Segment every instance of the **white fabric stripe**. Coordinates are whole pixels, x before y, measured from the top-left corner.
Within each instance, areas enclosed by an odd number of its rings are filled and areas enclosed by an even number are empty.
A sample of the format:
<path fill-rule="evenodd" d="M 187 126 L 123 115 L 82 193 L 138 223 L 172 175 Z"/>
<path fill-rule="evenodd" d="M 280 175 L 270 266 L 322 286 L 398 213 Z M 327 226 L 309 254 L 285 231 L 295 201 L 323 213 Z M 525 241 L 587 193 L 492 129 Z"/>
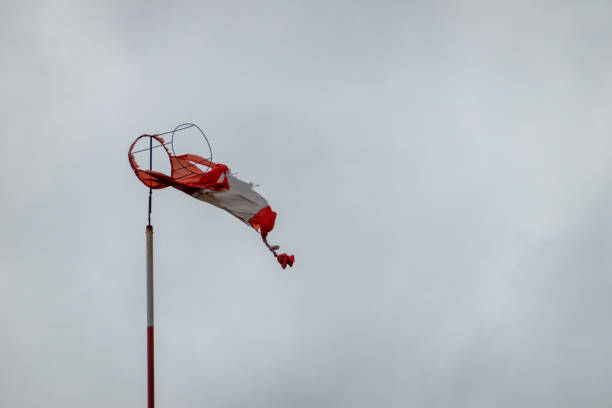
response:
<path fill-rule="evenodd" d="M 229 190 L 217 192 L 206 189 L 200 190 L 192 194 L 193 197 L 209 203 L 227 211 L 241 219 L 246 223 L 263 208 L 268 206 L 268 202 L 259 194 L 253 189 L 251 185 L 231 175 L 227 174 L 229 186 Z"/>

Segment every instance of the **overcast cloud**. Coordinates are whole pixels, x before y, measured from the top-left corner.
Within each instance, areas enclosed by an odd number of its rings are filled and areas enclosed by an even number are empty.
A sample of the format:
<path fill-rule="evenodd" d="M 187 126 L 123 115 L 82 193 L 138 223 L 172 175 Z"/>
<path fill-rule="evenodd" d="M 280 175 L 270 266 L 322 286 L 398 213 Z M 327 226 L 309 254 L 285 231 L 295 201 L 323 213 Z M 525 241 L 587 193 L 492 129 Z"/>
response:
<path fill-rule="evenodd" d="M 612 407 L 611 188 L 612 5 L 609 1 L 235 2 L 4 2 L 0 3 L 2 158 L 0 165 L 0 407 L 134 407 L 146 405 L 144 234 L 147 192 L 130 170 L 126 152 L 133 139 L 143 133 L 166 131 L 183 122 L 196 122 L 209 134 L 215 158 L 254 182 L 279 215 L 270 241 L 297 255 L 294 269 L 282 271 L 253 231 L 218 209 L 170 189 L 154 193 L 156 316 L 156 397 L 160 407 Z"/>

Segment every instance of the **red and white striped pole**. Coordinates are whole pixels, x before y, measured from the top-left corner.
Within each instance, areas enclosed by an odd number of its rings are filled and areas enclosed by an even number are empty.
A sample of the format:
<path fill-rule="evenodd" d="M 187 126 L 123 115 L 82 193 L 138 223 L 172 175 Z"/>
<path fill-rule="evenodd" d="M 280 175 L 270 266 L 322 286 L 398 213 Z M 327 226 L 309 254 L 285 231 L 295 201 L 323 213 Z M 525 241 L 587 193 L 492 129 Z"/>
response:
<path fill-rule="evenodd" d="M 153 228 L 151 225 L 147 225 L 146 230 L 146 259 L 147 257 L 146 268 L 147 304 L 147 378 L 148 400 L 148 408 L 154 408 L 154 317 L 153 308 L 154 304 L 153 299 Z"/>
<path fill-rule="evenodd" d="M 152 200 L 152 190 L 150 187 L 148 202 L 148 224 L 146 227 L 146 277 L 147 299 L 147 376 L 148 408 L 154 408 L 154 317 L 153 262 L 153 228 L 151 224 Z M 149 149 L 150 167 L 152 171 L 152 137 L 150 137 Z"/>

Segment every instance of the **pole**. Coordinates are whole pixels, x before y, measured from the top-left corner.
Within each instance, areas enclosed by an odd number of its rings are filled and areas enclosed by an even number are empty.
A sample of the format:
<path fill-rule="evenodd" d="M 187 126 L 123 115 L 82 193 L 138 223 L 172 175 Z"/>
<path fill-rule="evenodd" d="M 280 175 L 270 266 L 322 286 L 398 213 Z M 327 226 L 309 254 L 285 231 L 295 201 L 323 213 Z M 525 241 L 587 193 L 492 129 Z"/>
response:
<path fill-rule="evenodd" d="M 148 202 L 148 224 L 146 227 L 146 277 L 147 299 L 147 380 L 148 402 L 148 408 L 154 408 L 154 318 L 153 263 L 153 227 L 151 224 L 152 198 L 152 190 L 150 187 Z M 150 136 L 150 145 L 149 149 L 150 157 L 150 170 L 152 170 L 152 139 Z"/>
<path fill-rule="evenodd" d="M 148 408 L 154 408 L 154 339 L 153 288 L 153 228 L 151 225 L 147 225 L 146 230 L 146 255 L 147 259 L 146 266 L 147 306 L 147 377 L 148 399 Z"/>

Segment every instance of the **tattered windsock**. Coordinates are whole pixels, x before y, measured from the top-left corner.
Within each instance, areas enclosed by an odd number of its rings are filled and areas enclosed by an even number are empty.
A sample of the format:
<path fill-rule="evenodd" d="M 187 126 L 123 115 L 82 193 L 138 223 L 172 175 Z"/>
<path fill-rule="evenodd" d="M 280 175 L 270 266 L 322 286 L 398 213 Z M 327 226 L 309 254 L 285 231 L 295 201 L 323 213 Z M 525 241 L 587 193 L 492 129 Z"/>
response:
<path fill-rule="evenodd" d="M 268 233 L 273 229 L 275 223 L 276 215 L 264 198 L 253 189 L 253 185 L 245 182 L 233 176 L 226 165 L 213 162 L 194 154 L 187 154 L 175 156 L 165 147 L 163 138 L 155 135 L 142 135 L 134 141 L 129 150 L 129 162 L 137 177 L 147 186 L 153 189 L 162 189 L 170 186 L 186 193 L 197 199 L 207 202 L 228 212 L 252 227 L 260 233 L 264 243 L 277 259 L 283 269 L 288 265 L 292 266 L 294 262 L 294 255 L 282 254 L 277 254 L 278 246 L 271 246 L 267 240 Z M 170 159 L 171 169 L 171 176 L 156 171 L 140 169 L 132 153 L 135 144 L 143 137 L 150 137 L 158 141 L 166 150 Z M 208 171 L 202 171 L 197 165 L 207 166 Z"/>

